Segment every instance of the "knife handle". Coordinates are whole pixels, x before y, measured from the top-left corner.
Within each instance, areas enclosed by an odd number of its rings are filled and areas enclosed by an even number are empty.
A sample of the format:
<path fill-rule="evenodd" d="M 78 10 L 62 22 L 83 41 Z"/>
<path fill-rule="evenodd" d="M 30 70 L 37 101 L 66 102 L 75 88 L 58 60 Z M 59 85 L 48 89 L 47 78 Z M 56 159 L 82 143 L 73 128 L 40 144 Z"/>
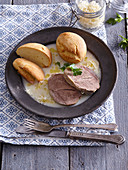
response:
<path fill-rule="evenodd" d="M 83 139 L 90 140 L 101 141 L 110 143 L 119 144 L 117 145 L 123 144 L 125 140 L 124 136 L 120 135 L 101 135 L 92 133 L 88 133 L 74 132 L 67 132 L 67 136 L 70 138 Z"/>

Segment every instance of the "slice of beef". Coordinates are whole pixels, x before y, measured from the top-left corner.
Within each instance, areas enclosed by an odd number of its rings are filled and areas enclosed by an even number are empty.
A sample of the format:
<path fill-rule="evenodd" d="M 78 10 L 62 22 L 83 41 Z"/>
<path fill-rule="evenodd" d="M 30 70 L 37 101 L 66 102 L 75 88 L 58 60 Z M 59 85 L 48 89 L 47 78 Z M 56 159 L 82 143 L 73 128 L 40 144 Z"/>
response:
<path fill-rule="evenodd" d="M 98 78 L 92 70 L 82 65 L 76 65 L 76 67 L 82 69 L 81 72 L 82 70 L 82 74 L 80 75 L 75 76 L 74 77 L 73 72 L 70 68 L 66 68 L 64 72 L 64 77 L 65 79 L 69 84 L 82 92 L 86 93 L 90 92 L 94 92 L 98 89 L 100 88 L 100 83 Z"/>
<path fill-rule="evenodd" d="M 60 104 L 65 105 L 72 105 L 78 102 L 78 101 L 81 96 L 81 95 L 80 91 L 79 91 L 73 87 L 68 84 L 64 78 L 64 75 L 62 74 L 55 74 L 53 75 L 49 78 L 48 83 L 49 92 L 52 97 L 54 100 L 55 101 Z"/>

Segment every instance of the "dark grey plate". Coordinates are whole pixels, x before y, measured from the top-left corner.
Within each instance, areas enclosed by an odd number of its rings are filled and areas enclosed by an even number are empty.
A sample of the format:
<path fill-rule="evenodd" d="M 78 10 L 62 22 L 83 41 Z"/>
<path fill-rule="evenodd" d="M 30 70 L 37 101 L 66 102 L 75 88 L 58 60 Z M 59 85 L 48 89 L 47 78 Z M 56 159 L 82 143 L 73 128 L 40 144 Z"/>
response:
<path fill-rule="evenodd" d="M 95 36 L 89 33 L 79 29 L 67 27 L 56 27 L 54 28 L 50 28 L 39 31 L 28 36 L 24 39 L 14 48 L 9 57 L 6 66 L 6 82 L 9 89 L 12 95 L 17 101 L 19 104 L 28 110 L 38 115 L 39 115 L 50 118 L 71 118 L 80 116 L 91 112 L 98 108 L 109 96 L 115 84 L 117 75 L 117 69 L 113 54 L 112 53 L 109 49 L 104 42 Z M 95 92 L 89 99 L 81 104 L 78 105 L 73 107 L 71 106 L 67 106 L 60 108 L 49 107 L 42 104 L 40 104 L 35 101 L 25 92 L 21 77 L 19 75 L 12 65 L 13 61 L 18 57 L 15 52 L 18 47 L 26 43 L 31 42 L 36 42 L 41 43 L 45 45 L 50 44 L 55 42 L 59 34 L 63 32 L 67 32 L 67 31 L 76 33 L 83 37 L 87 44 L 88 49 L 93 53 L 94 53 L 97 58 L 99 61 L 102 73 L 101 84 L 101 85 L 100 89 Z"/>

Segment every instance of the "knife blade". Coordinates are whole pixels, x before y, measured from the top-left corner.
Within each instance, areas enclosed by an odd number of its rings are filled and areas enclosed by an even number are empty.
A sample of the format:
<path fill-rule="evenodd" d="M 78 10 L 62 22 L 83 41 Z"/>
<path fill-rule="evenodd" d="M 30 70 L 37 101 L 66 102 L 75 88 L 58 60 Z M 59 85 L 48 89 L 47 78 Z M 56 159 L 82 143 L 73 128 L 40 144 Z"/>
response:
<path fill-rule="evenodd" d="M 124 136 L 120 135 L 103 135 L 91 133 L 87 133 L 75 132 L 71 132 L 70 130 L 70 132 L 58 130 L 54 130 L 50 132 L 46 133 L 36 132 L 38 131 L 32 130 L 23 126 L 20 126 L 16 128 L 16 132 L 19 133 L 26 133 L 28 134 L 32 133 L 37 134 L 41 134 L 41 136 L 50 137 L 62 138 L 79 139 L 88 140 L 99 141 L 111 143 L 120 145 L 124 143 L 125 141 L 125 140 Z"/>

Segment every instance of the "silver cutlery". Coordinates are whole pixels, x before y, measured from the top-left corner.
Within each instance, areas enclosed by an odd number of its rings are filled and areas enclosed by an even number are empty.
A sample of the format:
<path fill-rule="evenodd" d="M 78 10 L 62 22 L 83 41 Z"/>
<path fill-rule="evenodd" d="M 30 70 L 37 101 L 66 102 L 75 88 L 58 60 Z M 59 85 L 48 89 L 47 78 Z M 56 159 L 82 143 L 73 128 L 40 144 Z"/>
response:
<path fill-rule="evenodd" d="M 48 133 L 40 133 L 40 136 L 39 133 L 40 132 L 32 130 L 24 126 L 18 126 L 20 127 L 16 128 L 16 132 L 19 133 L 25 133 L 29 134 L 34 133 L 39 135 L 35 136 L 38 138 L 42 138 L 43 136 L 46 137 L 51 137 L 64 138 L 79 139 L 88 140 L 99 141 L 111 143 L 120 145 L 124 143 L 125 141 L 125 140 L 124 136 L 120 135 L 101 135 L 92 133 L 88 133 L 74 132 L 69 132 L 58 130 L 54 130 Z"/>
<path fill-rule="evenodd" d="M 113 123 L 109 124 L 99 124 L 101 125 L 95 124 L 66 124 L 56 125 L 52 126 L 47 123 L 37 121 L 29 119 L 25 119 L 24 123 L 24 127 L 25 125 L 26 127 L 37 131 L 44 132 L 49 132 L 53 130 L 54 129 L 62 127 L 83 127 L 92 128 L 105 129 L 114 131 L 117 127 L 117 125 Z"/>

